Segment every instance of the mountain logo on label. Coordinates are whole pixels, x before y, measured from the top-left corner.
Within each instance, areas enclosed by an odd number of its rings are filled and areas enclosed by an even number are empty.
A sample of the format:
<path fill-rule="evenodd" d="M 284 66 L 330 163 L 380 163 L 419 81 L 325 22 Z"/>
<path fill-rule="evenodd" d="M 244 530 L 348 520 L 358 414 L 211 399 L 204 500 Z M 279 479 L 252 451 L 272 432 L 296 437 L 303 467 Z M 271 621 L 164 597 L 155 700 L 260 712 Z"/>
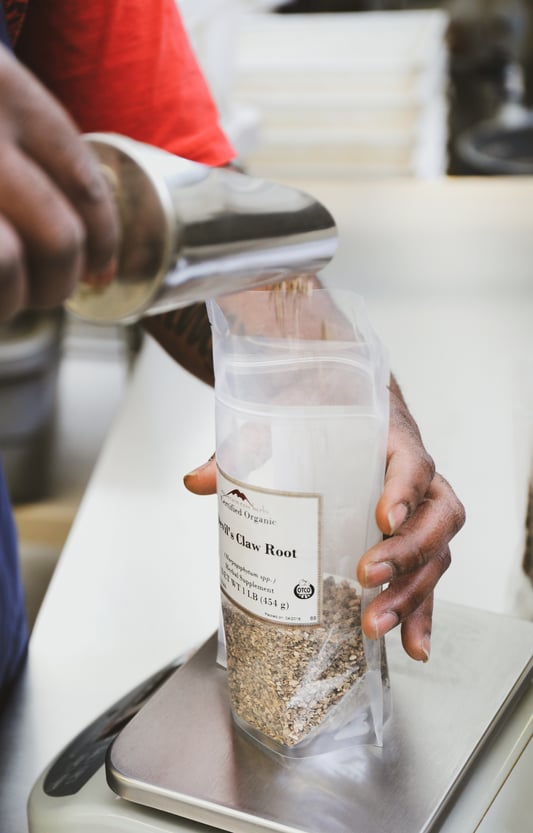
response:
<path fill-rule="evenodd" d="M 224 497 L 232 496 L 237 498 L 244 502 L 248 503 L 253 509 L 253 504 L 249 500 L 245 494 L 241 491 L 236 488 L 225 493 L 224 492 Z"/>

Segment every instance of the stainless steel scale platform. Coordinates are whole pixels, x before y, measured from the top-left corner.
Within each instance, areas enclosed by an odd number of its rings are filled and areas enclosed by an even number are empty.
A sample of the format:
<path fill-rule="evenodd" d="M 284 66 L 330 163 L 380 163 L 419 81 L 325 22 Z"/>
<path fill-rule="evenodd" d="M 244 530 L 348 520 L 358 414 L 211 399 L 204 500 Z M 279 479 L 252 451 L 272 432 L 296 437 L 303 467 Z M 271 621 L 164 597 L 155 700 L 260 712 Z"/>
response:
<path fill-rule="evenodd" d="M 234 727 L 230 716 L 224 671 L 215 664 L 216 634 L 191 659 L 170 674 L 131 720 L 124 717 L 135 710 L 126 700 L 98 730 L 77 739 L 78 785 L 74 796 L 61 789 L 61 773 L 69 773 L 67 749 L 37 783 L 30 799 L 30 829 L 33 833 L 93 831 L 97 823 L 100 831 L 200 831 L 207 825 L 234 833 L 273 831 L 280 833 L 429 833 L 441 829 L 454 798 L 472 781 L 471 774 L 504 733 L 509 718 L 519 712 L 519 721 L 507 739 L 504 760 L 488 767 L 487 781 L 471 793 L 474 797 L 471 826 L 463 813 L 460 833 L 481 829 L 477 827 L 512 770 L 525 763 L 531 732 L 533 623 L 444 603 L 436 605 L 431 662 L 425 665 L 415 663 L 403 653 L 397 632 L 387 638 L 394 713 L 386 728 L 384 748 L 362 747 L 334 754 L 289 760 L 258 748 Z M 124 726 L 107 751 L 106 771 L 109 790 L 100 771 L 83 778 L 84 743 L 95 747 L 113 735 L 113 721 Z"/>

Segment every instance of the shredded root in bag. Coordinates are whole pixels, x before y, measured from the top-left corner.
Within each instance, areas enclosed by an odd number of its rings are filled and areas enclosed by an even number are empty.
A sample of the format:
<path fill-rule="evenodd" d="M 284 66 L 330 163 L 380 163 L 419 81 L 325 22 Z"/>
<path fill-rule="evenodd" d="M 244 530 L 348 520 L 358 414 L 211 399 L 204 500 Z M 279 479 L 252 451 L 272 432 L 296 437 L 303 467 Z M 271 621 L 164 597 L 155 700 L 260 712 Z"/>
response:
<path fill-rule="evenodd" d="M 365 677 L 366 665 L 361 628 L 361 599 L 356 584 L 329 575 L 323 582 L 322 622 L 314 626 L 282 626 L 250 617 L 224 597 L 223 608 L 230 687 L 234 712 L 247 724 L 283 746 L 294 747 L 305 739 L 330 716 L 332 711 L 340 702 Z"/>

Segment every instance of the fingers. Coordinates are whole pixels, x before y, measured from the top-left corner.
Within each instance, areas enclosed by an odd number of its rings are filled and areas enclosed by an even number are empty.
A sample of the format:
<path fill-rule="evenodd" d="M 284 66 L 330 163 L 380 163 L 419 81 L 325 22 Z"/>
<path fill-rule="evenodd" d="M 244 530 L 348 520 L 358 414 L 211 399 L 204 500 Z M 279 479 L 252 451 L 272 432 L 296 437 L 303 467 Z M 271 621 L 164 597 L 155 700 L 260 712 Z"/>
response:
<path fill-rule="evenodd" d="M 434 588 L 451 562 L 448 546 L 440 556 L 410 575 L 394 581 L 367 606 L 362 617 L 362 626 L 365 633 L 369 638 L 378 638 L 401 623 L 402 641 L 405 650 L 414 660 L 427 661 L 430 654 L 431 624 L 433 605 L 433 592 Z"/>
<path fill-rule="evenodd" d="M 218 449 L 218 461 L 222 469 L 243 471 L 242 451 L 245 450 L 246 460 L 250 472 L 270 458 L 271 450 L 271 443 L 270 430 L 265 426 L 259 426 L 252 423 L 244 423 L 240 428 L 238 433 L 227 437 Z M 216 493 L 217 487 L 217 460 L 214 453 L 206 463 L 184 476 L 184 484 L 188 490 L 196 494 L 205 495 Z M 254 456 L 249 453 L 250 447 L 255 449 Z"/>
<path fill-rule="evenodd" d="M 431 648 L 431 633 L 434 596 L 432 592 L 423 602 L 402 624 L 401 631 L 402 642 L 405 652 L 414 659 L 425 662 L 429 660 Z"/>
<path fill-rule="evenodd" d="M 35 78 L 0 46 L 0 217 L 3 248 L 0 252 L 0 269 L 3 277 L 0 288 L 1 318 L 6 319 L 24 306 L 48 306 L 60 303 L 69 295 L 77 281 L 87 273 L 101 273 L 112 263 L 118 244 L 118 222 L 112 197 L 96 159 L 63 109 Z"/>
<path fill-rule="evenodd" d="M 407 444 L 390 454 L 385 480 L 384 489 L 376 509 L 376 519 L 379 527 L 384 534 L 391 535 L 410 517 L 423 499 L 434 476 L 434 464 L 432 459 L 420 444 L 413 448 Z"/>
<path fill-rule="evenodd" d="M 424 448 L 418 428 L 407 407 L 395 379 L 391 376 L 390 397 L 390 418 L 387 467 L 383 492 L 376 509 L 376 520 L 381 531 L 387 535 L 393 534 L 412 513 L 424 498 L 435 473 L 435 468 L 433 460 Z"/>
<path fill-rule="evenodd" d="M 239 426 L 239 430 L 225 439 L 219 446 L 217 450 L 219 464 L 222 470 L 245 472 L 245 465 L 248 471 L 252 471 L 269 459 L 271 452 L 271 435 L 268 426 L 245 423 Z M 216 493 L 217 485 L 216 479 L 217 461 L 214 453 L 208 462 L 184 476 L 184 484 L 188 490 L 196 494 L 205 495 Z M 249 453 L 253 447 L 254 455 Z"/>
<path fill-rule="evenodd" d="M 35 143 L 33 133 L 28 141 L 23 143 L 24 150 L 45 170 L 52 181 L 66 197 L 80 219 L 84 229 L 84 243 L 85 267 L 88 273 L 98 273 L 105 270 L 115 257 L 119 236 L 117 215 L 109 187 L 95 157 L 89 147 L 81 139 L 76 131 L 68 127 L 68 122 L 62 120 L 62 113 L 55 112 L 49 118 L 49 128 L 51 132 L 48 140 Z"/>
<path fill-rule="evenodd" d="M 197 495 L 208 495 L 216 493 L 216 461 L 214 453 L 206 463 L 184 476 L 184 484 L 188 490 Z"/>
<path fill-rule="evenodd" d="M 5 92 L 4 107 L 7 111 L 6 116 L 12 126 L 13 140 L 34 163 L 44 170 L 52 181 L 67 198 L 81 219 L 86 231 L 86 260 L 89 271 L 105 269 L 115 253 L 118 237 L 118 225 L 116 213 L 107 183 L 96 159 L 87 144 L 83 142 L 76 127 L 61 106 L 24 67 L 3 53 L 0 68 L 3 73 L 3 81 L 0 85 L 0 92 Z"/>
<path fill-rule="evenodd" d="M 437 474 L 431 483 L 425 499 L 419 504 L 414 513 L 392 536 L 374 546 L 363 555 L 358 565 L 358 575 L 362 584 L 367 587 L 373 587 L 410 573 L 439 556 L 443 549 L 464 523 L 464 510 L 444 478 Z"/>
<path fill-rule="evenodd" d="M 374 588 L 384 584 L 389 584 L 368 606 L 363 617 L 363 627 L 369 638 L 378 638 L 401 622 L 405 650 L 415 659 L 423 659 L 429 657 L 429 644 L 433 590 L 451 562 L 449 542 L 462 526 L 465 518 L 464 508 L 445 479 L 436 474 L 431 482 L 424 499 L 415 510 L 411 517 L 400 526 L 394 535 L 371 548 L 360 560 L 358 567 L 358 578 L 363 587 Z"/>
<path fill-rule="evenodd" d="M 29 159 L 24 157 L 16 147 L 4 148 L 0 165 L 0 173 L 3 215 L 17 233 L 21 245 L 19 252 L 19 273 L 31 274 L 31 280 L 27 282 L 24 301 L 29 307 L 43 307 L 61 303 L 70 293 L 81 275 L 84 264 L 84 228 L 82 222 L 66 199 L 53 185 L 42 170 Z M 23 254 L 24 263 L 20 263 Z"/>
<path fill-rule="evenodd" d="M 387 468 L 383 492 L 376 509 L 376 520 L 381 531 L 388 537 L 365 553 L 358 564 L 357 575 L 362 586 L 368 588 L 386 587 L 366 608 L 362 622 L 365 633 L 371 638 L 378 638 L 400 623 L 404 648 L 412 658 L 425 661 L 429 658 L 434 588 L 450 564 L 449 542 L 465 522 L 464 508 L 447 482 L 435 472 L 433 460 L 425 450 L 418 428 L 406 405 L 395 379 L 391 376 L 390 393 L 390 417 Z"/>

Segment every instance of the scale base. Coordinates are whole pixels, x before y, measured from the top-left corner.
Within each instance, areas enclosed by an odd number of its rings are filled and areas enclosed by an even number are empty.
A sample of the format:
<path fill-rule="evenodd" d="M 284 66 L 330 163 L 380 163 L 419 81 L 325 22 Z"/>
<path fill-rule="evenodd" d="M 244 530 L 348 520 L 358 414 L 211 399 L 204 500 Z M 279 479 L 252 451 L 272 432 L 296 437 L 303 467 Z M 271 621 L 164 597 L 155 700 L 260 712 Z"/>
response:
<path fill-rule="evenodd" d="M 123 799 L 234 833 L 269 830 L 281 833 L 411 833 L 427 833 L 434 829 L 455 793 L 460 788 L 482 748 L 525 691 L 532 669 L 533 624 L 441 602 L 435 609 L 432 660 L 426 665 L 414 663 L 403 653 L 397 632 L 387 639 L 394 713 L 386 728 L 383 748 L 364 746 L 332 754 L 296 759 L 285 758 L 261 749 L 235 728 L 231 718 L 224 670 L 216 665 L 216 635 L 167 680 L 117 737 L 109 751 L 106 768 L 109 786 Z"/>

